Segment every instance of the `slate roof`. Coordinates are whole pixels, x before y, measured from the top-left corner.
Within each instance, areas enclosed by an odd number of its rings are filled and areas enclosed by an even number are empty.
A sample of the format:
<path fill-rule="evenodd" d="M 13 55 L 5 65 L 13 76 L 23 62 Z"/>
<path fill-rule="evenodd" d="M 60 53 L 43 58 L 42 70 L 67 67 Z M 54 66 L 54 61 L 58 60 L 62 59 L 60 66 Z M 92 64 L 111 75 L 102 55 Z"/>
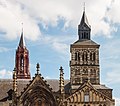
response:
<path fill-rule="evenodd" d="M 23 33 L 22 31 L 19 44 L 20 47 L 25 47 L 25 43 Z"/>
<path fill-rule="evenodd" d="M 96 45 L 100 46 L 98 44 L 91 40 L 82 39 L 78 40 L 71 45 L 88 45 L 86 46 L 90 45 L 88 46 L 92 45 Z"/>
<path fill-rule="evenodd" d="M 8 97 L 7 91 L 8 92 L 11 88 L 12 90 L 12 84 L 13 86 L 12 79 L 0 79 L 0 100 L 4 98 Z M 46 82 L 47 80 L 47 85 L 48 83 L 53 90 L 53 92 L 57 92 L 59 89 L 59 80 L 55 79 L 47 79 Z M 31 81 L 27 79 L 23 80 L 25 79 L 19 79 L 17 83 L 18 85 L 18 94 L 22 93 L 20 92 L 25 90 L 23 90 L 26 86 L 26 85 L 30 83 L 29 81 Z M 70 87 L 70 81 L 69 80 L 65 80 L 65 93 L 69 93 Z M 109 88 L 104 85 L 92 85 L 97 89 L 111 89 Z"/>
<path fill-rule="evenodd" d="M 80 24 L 81 27 L 84 23 L 90 28 L 90 26 L 88 22 L 87 16 L 86 15 L 84 10 L 82 17 Z"/>
<path fill-rule="evenodd" d="M 12 89 L 13 84 L 12 80 L 13 81 L 12 79 L 0 79 L 0 100 L 7 97 L 8 96 L 7 92 L 11 89 Z M 23 91 L 25 90 L 23 90 L 26 86 L 26 85 L 30 83 L 29 81 L 31 80 L 27 79 L 23 80 L 25 79 L 20 79 L 17 81 L 18 87 L 18 94 L 19 94 Z M 57 92 L 59 89 L 59 80 L 55 79 L 48 79 L 47 82 L 48 85 L 49 83 L 50 87 L 51 88 L 53 89 L 53 92 Z M 70 80 L 65 80 L 65 86 L 66 84 L 65 88 L 65 92 L 68 93 L 69 91 L 70 86 L 69 81 Z"/>
<path fill-rule="evenodd" d="M 102 85 L 92 85 L 97 89 L 112 89 L 107 87 L 108 86 Z"/>

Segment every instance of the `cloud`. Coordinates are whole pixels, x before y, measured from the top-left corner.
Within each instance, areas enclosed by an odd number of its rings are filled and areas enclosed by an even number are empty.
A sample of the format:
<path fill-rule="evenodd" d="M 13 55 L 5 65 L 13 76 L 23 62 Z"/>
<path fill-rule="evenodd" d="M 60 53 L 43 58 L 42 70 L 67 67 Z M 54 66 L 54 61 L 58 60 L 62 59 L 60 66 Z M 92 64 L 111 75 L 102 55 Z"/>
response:
<path fill-rule="evenodd" d="M 0 47 L 0 54 L 2 52 L 6 52 L 10 50 L 11 49 L 9 49 L 5 47 Z"/>
<path fill-rule="evenodd" d="M 69 48 L 67 44 L 65 44 L 58 42 L 54 42 L 53 44 L 53 48 L 60 53 L 67 54 L 69 53 L 67 51 L 68 49 Z"/>
<path fill-rule="evenodd" d="M 108 72 L 107 71 L 107 75 L 106 82 L 109 84 L 115 84 L 120 82 L 120 73 L 118 69 L 120 69 L 120 67 L 117 67 L 113 69 Z M 118 64 L 117 63 L 117 65 L 118 65 Z M 118 80 L 115 80 L 116 79 Z"/>
<path fill-rule="evenodd" d="M 115 98 L 115 106 L 120 106 L 120 98 L 116 98 L 115 96 L 114 100 Z"/>
<path fill-rule="evenodd" d="M 119 46 L 120 44 L 119 39 L 114 39 L 114 43 L 112 38 L 111 40 L 109 39 L 103 46 L 101 52 L 102 50 L 101 55 L 101 59 L 102 71 L 106 72 L 106 76 L 104 81 L 106 81 L 106 83 L 111 84 L 115 84 L 120 82 L 120 76 L 119 78 L 120 74 L 120 69 L 119 71 L 120 67 L 120 59 L 119 61 L 120 53 Z M 118 80 L 115 80 L 116 79 Z"/>
<path fill-rule="evenodd" d="M 52 79 L 48 76 L 46 76 L 45 79 Z"/>
<path fill-rule="evenodd" d="M 76 39 L 72 37 L 74 36 L 67 36 L 69 35 L 61 36 L 57 36 L 45 35 L 44 37 L 43 35 L 38 43 L 38 45 L 41 44 L 45 44 L 52 48 L 53 50 L 63 55 L 68 55 L 69 53 L 69 52 L 68 49 L 69 51 L 70 42 L 72 42 Z"/>
<path fill-rule="evenodd" d="M 36 20 L 35 20 L 28 14 L 24 12 L 26 11 L 23 11 L 23 10 L 20 4 L 19 4 L 13 0 L 9 1 L 10 0 L 1 0 L 0 3 L 0 12 L 1 16 L 0 21 L 0 32 L 3 32 L 5 36 L 5 38 L 7 38 L 11 40 L 16 39 L 18 35 L 19 36 L 20 36 L 20 32 L 22 28 L 21 23 L 24 23 L 24 29 L 25 37 L 31 40 L 36 40 L 40 34 L 40 31 L 38 26 Z"/>
<path fill-rule="evenodd" d="M 12 78 L 12 72 L 10 71 L 5 70 L 7 69 L 4 69 L 0 70 L 0 78 Z"/>
<path fill-rule="evenodd" d="M 108 21 L 115 23 L 120 23 L 120 17 L 119 13 L 120 1 L 118 0 L 111 0 L 111 2 L 110 6 L 109 6 L 107 11 L 106 14 Z"/>
<path fill-rule="evenodd" d="M 91 26 L 92 26 L 93 35 L 98 34 L 98 33 L 102 35 L 103 34 L 107 36 L 108 37 L 110 37 L 110 33 L 115 30 L 114 26 L 111 26 L 111 21 L 114 23 L 120 23 L 119 14 L 119 0 L 93 0 L 90 1 L 86 0 L 75 0 L 77 1 L 71 0 L 51 0 L 53 1 L 45 0 L 35 0 L 37 1 L 31 0 L 1 0 L 0 3 L 0 12 L 1 16 L 0 21 L 0 32 L 3 32 L 6 38 L 11 39 L 11 40 L 15 39 L 20 35 L 21 27 L 21 23 L 24 23 L 24 34 L 27 39 L 33 40 L 37 40 L 38 38 L 41 34 L 41 30 L 39 26 L 41 24 L 43 27 L 44 28 L 48 27 L 49 25 L 53 26 L 53 27 L 58 25 L 60 17 L 65 20 L 63 28 L 70 27 L 76 28 L 80 20 L 82 14 L 83 8 L 83 3 L 86 2 L 86 13 Z M 110 21 L 107 22 L 104 20 L 105 18 Z"/>

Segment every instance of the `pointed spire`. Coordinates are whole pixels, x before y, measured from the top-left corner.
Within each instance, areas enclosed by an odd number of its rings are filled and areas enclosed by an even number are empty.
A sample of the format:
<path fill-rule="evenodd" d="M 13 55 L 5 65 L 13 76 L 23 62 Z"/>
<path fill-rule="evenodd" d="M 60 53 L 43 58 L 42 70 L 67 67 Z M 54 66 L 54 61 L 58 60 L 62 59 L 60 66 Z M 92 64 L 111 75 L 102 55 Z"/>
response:
<path fill-rule="evenodd" d="M 23 22 L 22 24 L 22 31 L 19 44 L 20 47 L 25 47 L 25 43 L 23 33 Z"/>
<path fill-rule="evenodd" d="M 64 95 L 65 97 L 64 92 L 64 74 L 62 66 L 61 66 L 59 70 L 60 70 L 60 78 L 59 82 L 60 86 L 59 84 L 60 97 L 60 101 L 63 101 L 64 99 Z"/>
<path fill-rule="evenodd" d="M 84 23 L 85 24 L 90 28 L 91 26 L 89 24 L 87 17 L 85 13 L 85 6 L 84 9 L 82 17 L 80 24 L 81 27 Z"/>
<path fill-rule="evenodd" d="M 83 13 L 79 26 L 78 24 L 78 30 L 79 40 L 90 40 L 90 38 L 91 26 L 89 25 L 87 17 L 85 13 L 85 4 L 84 2 Z"/>

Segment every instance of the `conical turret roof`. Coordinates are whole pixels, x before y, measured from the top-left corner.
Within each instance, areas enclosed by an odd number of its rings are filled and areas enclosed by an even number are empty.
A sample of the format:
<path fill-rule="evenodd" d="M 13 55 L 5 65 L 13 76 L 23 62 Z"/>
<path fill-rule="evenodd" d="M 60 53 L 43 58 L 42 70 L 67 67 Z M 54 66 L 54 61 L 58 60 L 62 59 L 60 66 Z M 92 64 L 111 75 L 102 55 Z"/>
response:
<path fill-rule="evenodd" d="M 85 13 L 85 11 L 83 11 L 82 19 L 81 20 L 80 25 L 81 27 L 84 23 L 85 24 L 90 28 L 90 27 L 87 17 Z"/>

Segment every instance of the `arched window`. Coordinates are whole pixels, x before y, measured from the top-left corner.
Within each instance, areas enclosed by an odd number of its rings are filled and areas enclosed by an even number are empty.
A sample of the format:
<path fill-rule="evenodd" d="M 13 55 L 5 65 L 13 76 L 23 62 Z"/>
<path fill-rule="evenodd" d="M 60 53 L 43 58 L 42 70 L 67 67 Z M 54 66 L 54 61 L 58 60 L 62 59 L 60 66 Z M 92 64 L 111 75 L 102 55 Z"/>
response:
<path fill-rule="evenodd" d="M 77 53 L 75 53 L 75 62 L 77 59 Z"/>
<path fill-rule="evenodd" d="M 78 53 L 78 61 L 80 61 L 80 53 Z"/>
<path fill-rule="evenodd" d="M 84 52 L 82 55 L 82 59 L 84 62 Z"/>
<path fill-rule="evenodd" d="M 87 61 L 87 52 L 84 52 L 84 61 Z"/>
<path fill-rule="evenodd" d="M 84 32 L 84 39 L 86 39 L 86 32 Z"/>
<path fill-rule="evenodd" d="M 92 53 L 90 53 L 90 60 L 92 60 Z"/>
<path fill-rule="evenodd" d="M 95 62 L 96 57 L 96 53 L 94 51 L 93 55 L 93 59 Z"/>
<path fill-rule="evenodd" d="M 96 57 L 96 53 L 95 52 L 93 53 L 94 52 L 90 53 L 90 59 L 91 61 L 95 61 Z"/>
<path fill-rule="evenodd" d="M 20 57 L 20 66 L 21 70 L 24 70 L 24 59 L 22 54 Z"/>
<path fill-rule="evenodd" d="M 86 60 L 87 62 L 87 53 L 85 54 Z"/>
<path fill-rule="evenodd" d="M 84 36 L 84 35 L 82 32 L 82 40 Z"/>
<path fill-rule="evenodd" d="M 84 95 L 84 102 L 89 102 L 89 92 L 87 90 Z"/>

